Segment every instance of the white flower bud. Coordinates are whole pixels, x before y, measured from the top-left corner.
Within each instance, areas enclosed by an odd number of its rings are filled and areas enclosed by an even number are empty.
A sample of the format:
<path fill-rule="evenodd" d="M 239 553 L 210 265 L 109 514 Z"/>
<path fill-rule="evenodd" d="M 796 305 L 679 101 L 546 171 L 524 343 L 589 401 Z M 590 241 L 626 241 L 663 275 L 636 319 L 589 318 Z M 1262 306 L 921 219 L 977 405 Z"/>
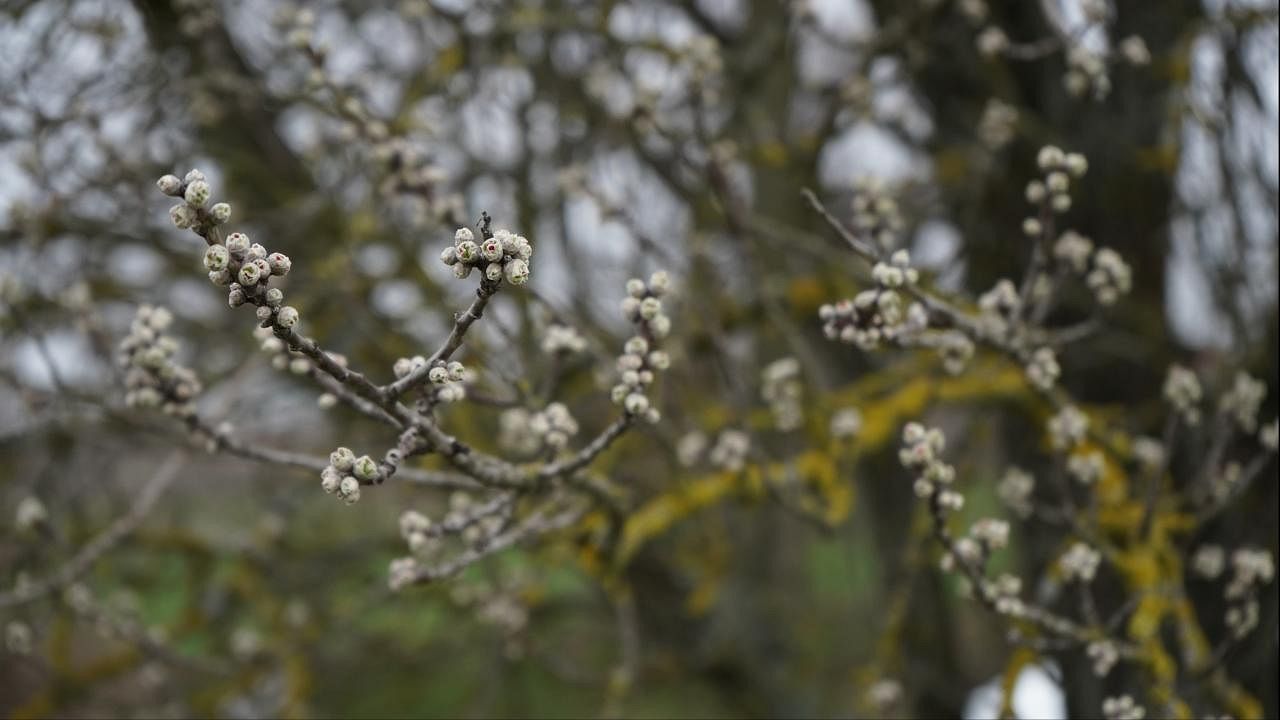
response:
<path fill-rule="evenodd" d="M 469 264 L 474 262 L 478 258 L 479 252 L 478 246 L 473 241 L 467 240 L 460 243 L 456 246 L 456 253 L 457 257 L 460 262 Z"/>
<path fill-rule="evenodd" d="M 1037 157 L 1037 161 L 1039 168 L 1043 171 L 1048 171 L 1056 169 L 1064 162 L 1064 156 L 1063 151 L 1055 146 L 1050 145 L 1042 148 Z"/>
<path fill-rule="evenodd" d="M 180 204 L 170 208 L 170 216 L 171 220 L 175 226 L 181 229 L 190 228 L 194 223 L 196 219 L 195 211 L 188 205 Z"/>
<path fill-rule="evenodd" d="M 243 289 L 237 284 L 233 284 L 228 293 L 228 305 L 232 308 L 238 307 L 244 304 L 247 299 Z"/>
<path fill-rule="evenodd" d="M 654 297 L 646 297 L 640 302 L 639 311 L 640 316 L 647 320 L 651 320 L 658 316 L 661 311 L 662 307 L 661 301 Z"/>
<path fill-rule="evenodd" d="M 265 294 L 265 300 L 268 306 L 275 308 L 280 306 L 283 301 L 283 292 L 278 288 L 269 288 Z"/>
<path fill-rule="evenodd" d="M 529 268 L 525 260 L 518 258 L 513 258 L 504 265 L 504 269 L 507 280 L 513 285 L 523 285 L 527 282 L 529 275 Z"/>
<path fill-rule="evenodd" d="M 282 253 L 276 252 L 268 255 L 265 259 L 268 265 L 269 270 L 272 275 L 282 276 L 287 275 L 291 268 L 291 261 L 289 257 Z"/>
<path fill-rule="evenodd" d="M 299 314 L 297 310 L 291 306 L 284 306 L 277 312 L 275 322 L 277 326 L 286 329 L 292 328 L 299 322 Z"/>
<path fill-rule="evenodd" d="M 184 176 L 184 182 L 189 183 L 206 180 L 205 175 L 197 169 L 192 169 Z"/>
<path fill-rule="evenodd" d="M 453 266 L 454 276 L 459 279 L 466 279 L 471 273 L 474 267 L 460 262 Z"/>
<path fill-rule="evenodd" d="M 626 283 L 626 291 L 630 297 L 639 299 L 644 298 L 647 292 L 647 288 L 643 280 L 636 278 L 631 278 Z"/>
<path fill-rule="evenodd" d="M 398 358 L 393 365 L 393 373 L 396 378 L 399 379 L 403 378 L 410 374 L 413 368 L 413 362 L 407 358 Z"/>
<path fill-rule="evenodd" d="M 237 280 L 242 286 L 251 287 L 257 284 L 262 276 L 261 269 L 255 263 L 249 262 L 241 266 L 237 276 Z"/>
<path fill-rule="evenodd" d="M 455 246 L 460 245 L 464 242 L 469 242 L 474 240 L 474 235 L 471 229 L 464 227 L 456 229 L 454 238 Z"/>
<path fill-rule="evenodd" d="M 489 238 L 480 244 L 480 256 L 485 260 L 491 263 L 496 262 L 502 259 L 504 254 L 502 242 L 494 238 Z"/>
<path fill-rule="evenodd" d="M 245 233 L 235 232 L 227 236 L 225 244 L 231 256 L 236 257 L 245 257 L 251 245 L 249 237 Z"/>
<path fill-rule="evenodd" d="M 207 202 L 211 193 L 211 189 L 208 183 L 203 180 L 197 180 L 188 184 L 184 194 L 184 199 L 191 205 L 198 208 L 202 208 Z"/>
<path fill-rule="evenodd" d="M 353 473 L 356 478 L 367 481 L 372 481 L 378 477 L 379 473 L 377 462 L 367 455 L 362 455 L 354 461 L 353 468 Z"/>
<path fill-rule="evenodd" d="M 1072 177 L 1079 178 L 1084 176 L 1088 169 L 1088 163 L 1086 158 L 1082 154 L 1076 153 L 1067 153 L 1064 159 L 1065 166 Z"/>
<path fill-rule="evenodd" d="M 341 472 L 347 472 L 351 470 L 354 464 L 356 457 L 350 449 L 345 447 L 339 447 L 330 453 L 330 464 Z"/>
<path fill-rule="evenodd" d="M 227 203 L 221 202 L 213 205 L 209 210 L 209 214 L 214 223 L 219 225 L 227 223 L 231 216 L 231 206 Z"/>
<path fill-rule="evenodd" d="M 670 288 L 670 279 L 669 274 L 665 271 L 656 271 L 651 276 L 649 282 L 649 291 L 656 296 L 663 296 Z"/>
<path fill-rule="evenodd" d="M 640 414 L 646 411 L 649 407 L 649 401 L 647 397 L 639 393 L 630 393 L 625 399 L 624 406 L 627 412 L 634 415 Z"/>
<path fill-rule="evenodd" d="M 447 369 L 449 379 L 458 382 L 464 380 L 465 376 L 465 368 L 461 362 L 455 361 L 448 362 Z"/>
<path fill-rule="evenodd" d="M 503 276 L 503 263 L 491 262 L 485 268 L 485 278 L 491 282 L 497 282 L 501 280 Z"/>
<path fill-rule="evenodd" d="M 182 181 L 174 175 L 166 174 L 158 179 L 156 184 L 160 191 L 165 195 L 176 196 L 182 185 Z"/>
<path fill-rule="evenodd" d="M 228 250 L 225 246 L 219 244 L 215 244 L 208 247 L 204 256 L 204 265 L 210 271 L 218 271 L 225 270 L 229 264 L 230 254 Z"/>
<path fill-rule="evenodd" d="M 448 372 L 444 366 L 434 366 L 429 370 L 428 375 L 429 381 L 435 384 L 443 384 L 447 382 L 448 378 Z"/>
<path fill-rule="evenodd" d="M 331 465 L 325 468 L 321 473 L 322 487 L 325 492 L 331 494 L 335 492 L 338 488 L 341 480 L 341 472 L 336 468 Z"/>

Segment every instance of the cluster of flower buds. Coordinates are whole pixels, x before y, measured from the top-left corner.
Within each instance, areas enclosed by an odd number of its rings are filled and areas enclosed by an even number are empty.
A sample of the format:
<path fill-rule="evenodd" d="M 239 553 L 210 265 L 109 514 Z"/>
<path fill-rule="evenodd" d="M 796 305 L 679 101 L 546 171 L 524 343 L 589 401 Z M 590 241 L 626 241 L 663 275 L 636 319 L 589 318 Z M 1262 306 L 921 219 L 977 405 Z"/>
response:
<path fill-rule="evenodd" d="M 427 378 L 431 387 L 426 391 L 435 402 L 451 403 L 463 400 L 466 396 L 466 384 L 472 381 L 472 374 L 461 362 L 439 360 L 427 370 Z M 420 372 L 429 362 L 424 356 L 419 355 L 411 358 L 398 358 L 393 365 L 393 374 L 398 380 Z"/>
<path fill-rule="evenodd" d="M 1085 281 L 1100 305 L 1107 306 L 1115 304 L 1120 297 L 1130 292 L 1132 285 L 1132 272 L 1129 266 L 1117 252 L 1110 248 L 1104 247 L 1097 250 L 1093 255 L 1093 267 L 1085 277 Z"/>
<path fill-rule="evenodd" d="M 1271 422 L 1264 425 L 1259 431 L 1258 437 L 1260 445 L 1266 450 L 1272 453 L 1276 453 L 1280 448 L 1280 419 L 1274 417 Z"/>
<path fill-rule="evenodd" d="M 891 250 L 897 246 L 904 224 L 900 210 L 897 203 L 880 180 L 873 178 L 860 178 L 854 182 L 851 202 L 852 208 L 851 226 L 859 236 L 869 238 L 885 251 Z"/>
<path fill-rule="evenodd" d="M 284 292 L 276 287 L 269 287 L 270 279 L 287 275 L 291 268 L 291 259 L 283 253 L 271 252 L 241 232 L 230 233 L 223 239 L 215 227 L 226 222 L 230 215 L 230 206 L 225 203 L 217 203 L 205 210 L 211 194 L 210 185 L 199 170 L 191 170 L 183 181 L 172 175 L 163 176 L 157 184 L 164 194 L 184 197 L 184 203 L 173 207 L 170 215 L 178 228 L 190 228 L 208 243 L 203 259 L 210 281 L 217 286 L 228 288 L 227 304 L 232 308 L 247 304 L 257 306 L 257 318 L 265 324 L 269 323 L 287 331 L 297 325 L 300 316 L 296 308 L 284 305 Z"/>
<path fill-rule="evenodd" d="M 1080 98 L 1089 92 L 1095 100 L 1104 100 L 1111 90 L 1111 81 L 1105 59 L 1097 53 L 1078 43 L 1067 50 L 1067 69 L 1063 77 L 1064 88 L 1072 95 Z"/>
<path fill-rule="evenodd" d="M 1001 149 L 1008 145 L 1014 138 L 1019 118 L 1018 110 L 1014 106 L 995 98 L 990 98 L 986 104 L 977 126 L 977 135 L 985 147 L 993 152 Z"/>
<path fill-rule="evenodd" d="M 780 431 L 789 431 L 797 429 L 803 423 L 802 390 L 799 362 L 793 356 L 778 360 L 766 366 L 762 372 L 761 398 L 768 404 L 776 426 Z"/>
<path fill-rule="evenodd" d="M 740 472 L 745 466 L 751 445 L 750 437 L 747 433 L 733 429 L 725 429 L 718 436 L 716 442 L 708 454 L 708 460 L 714 467 L 731 472 Z"/>
<path fill-rule="evenodd" d="M 1067 406 L 1050 418 L 1047 424 L 1051 447 L 1056 450 L 1061 451 L 1069 450 L 1079 445 L 1084 439 L 1088 430 L 1089 422 L 1088 418 L 1084 413 L 1074 406 Z"/>
<path fill-rule="evenodd" d="M 614 402 L 622 405 L 628 415 L 642 418 L 654 424 L 662 417 L 645 393 L 655 379 L 657 372 L 665 371 L 671 362 L 667 353 L 657 347 L 658 343 L 670 333 L 670 319 L 663 311 L 662 297 L 670 290 L 670 281 L 667 272 L 659 271 L 652 274 L 648 282 L 635 277 L 626 282 L 627 297 L 622 302 L 623 314 L 637 327 L 637 334 L 626 341 L 623 354 L 618 357 L 617 364 L 621 382 L 612 388 L 611 395 Z"/>
<path fill-rule="evenodd" d="M 481 272 L 485 282 L 497 284 L 504 279 L 514 285 L 524 285 L 528 280 L 530 271 L 529 262 L 533 252 L 532 246 L 526 238 L 503 229 L 489 233 L 484 222 L 481 239 L 477 242 L 475 234 L 470 228 L 459 228 L 455 233 L 453 245 L 445 248 L 441 254 L 442 262 L 453 267 L 455 276 L 461 279 L 467 278 L 474 269 Z"/>
<path fill-rule="evenodd" d="M 1238 372 L 1234 377 L 1232 387 L 1219 400 L 1219 412 L 1230 417 L 1243 432 L 1252 433 L 1257 430 L 1259 409 L 1266 396 L 1267 388 L 1265 383 L 1243 372 Z"/>
<path fill-rule="evenodd" d="M 195 414 L 194 398 L 201 392 L 201 385 L 193 370 L 177 363 L 174 358 L 178 345 L 175 339 L 163 333 L 172 322 L 172 314 L 166 309 L 144 305 L 139 307 L 126 337 L 119 344 L 118 361 L 123 372 L 127 391 L 125 400 L 128 407 L 159 408 L 166 414 L 182 419 Z"/>
<path fill-rule="evenodd" d="M 326 493 L 334 494 L 346 504 L 350 505 L 358 502 L 361 496 L 361 486 L 381 482 L 388 472 L 383 465 L 398 466 L 401 459 L 395 456 L 401 451 L 395 449 L 389 450 L 382 465 L 368 455 L 357 456 L 349 448 L 339 447 L 329 454 L 330 463 L 321 473 L 321 485 Z"/>
<path fill-rule="evenodd" d="M 1071 209 L 1072 202 L 1070 192 L 1071 180 L 1083 178 L 1088 168 L 1088 163 L 1085 157 L 1078 153 L 1068 153 L 1055 146 L 1050 145 L 1042 148 L 1037 155 L 1037 163 L 1043 178 L 1030 181 L 1026 188 L 1025 194 L 1028 201 L 1037 205 L 1047 204 L 1055 212 L 1064 213 Z M 1033 235 L 1039 235 L 1042 229 L 1040 222 L 1037 218 L 1028 218 L 1024 223 L 1024 230 Z"/>
<path fill-rule="evenodd" d="M 1240 486 L 1243 469 L 1238 462 L 1230 461 L 1214 472 L 1210 479 L 1210 493 L 1214 500 L 1221 502 L 1233 496 Z"/>
<path fill-rule="evenodd" d="M 997 496 L 1006 507 L 1017 516 L 1024 519 L 1030 517 L 1033 512 L 1033 497 L 1035 486 L 1035 480 L 1033 476 L 1019 467 L 1012 466 L 1007 468 L 997 486 Z"/>
<path fill-rule="evenodd" d="M 289 349 L 287 345 L 275 335 L 272 329 L 268 327 L 259 327 L 254 330 L 254 337 L 259 343 L 259 347 L 262 352 L 270 357 L 272 367 L 281 371 L 287 371 L 299 375 L 307 374 L 311 369 L 312 365 L 311 361 L 301 354 Z"/>
<path fill-rule="evenodd" d="M 1082 485 L 1092 485 L 1100 479 L 1104 471 L 1105 465 L 1102 453 L 1097 451 L 1081 452 L 1073 454 L 1067 459 L 1067 473 Z"/>
<path fill-rule="evenodd" d="M 1086 647 L 1086 656 L 1091 662 L 1094 675 L 1101 678 L 1108 675 L 1119 659 L 1119 651 L 1115 643 L 1108 640 L 1097 640 L 1089 643 Z"/>
<path fill-rule="evenodd" d="M 823 304 L 818 311 L 823 324 L 823 332 L 828 339 L 853 344 L 864 350 L 877 349 L 883 342 L 892 342 L 906 335 L 916 333 L 928 326 L 927 315 L 919 304 L 913 303 L 904 313 L 903 300 L 897 289 L 918 282 L 918 272 L 911 267 L 909 253 L 905 250 L 898 250 L 892 254 L 888 262 L 877 263 L 871 271 L 878 287 L 860 292 L 851 300 L 843 300 L 833 304 Z"/>
<path fill-rule="evenodd" d="M 991 289 L 979 296 L 978 305 L 980 311 L 979 326 L 986 337 L 1003 338 L 1008 336 L 1016 318 L 1021 310 L 1022 302 L 1017 289 L 1013 282 L 1006 278 L 1001 278 Z"/>
<path fill-rule="evenodd" d="M 406 511 L 400 517 L 400 531 L 413 555 L 393 559 L 389 565 L 388 585 L 393 590 L 398 590 L 420 579 L 425 564 L 444 550 L 446 538 L 456 537 L 469 547 L 481 548 L 507 527 L 514 511 L 513 497 L 509 494 L 500 494 L 482 502 L 476 502 L 465 492 L 457 491 L 449 497 L 449 509 L 438 522 L 432 522 L 417 511 Z"/>
<path fill-rule="evenodd" d="M 1063 579 L 1068 582 L 1077 581 L 1085 584 L 1092 582 L 1096 575 L 1101 560 L 1101 556 L 1099 552 L 1083 542 L 1076 542 L 1059 558 L 1058 563 Z"/>
<path fill-rule="evenodd" d="M 1272 581 L 1275 575 L 1275 562 L 1270 552 L 1264 549 L 1246 547 L 1235 550 L 1231 556 L 1232 577 L 1224 589 L 1224 596 L 1230 605 L 1226 613 L 1225 620 L 1227 626 L 1237 638 L 1243 637 L 1257 626 L 1259 619 L 1258 589 Z"/>
<path fill-rule="evenodd" d="M 552 323 L 546 329 L 543 335 L 541 346 L 543 352 L 549 355 L 572 355 L 584 352 L 587 346 L 586 340 L 574 327 L 558 323 Z"/>
<path fill-rule="evenodd" d="M 1200 404 L 1203 397 L 1203 390 L 1198 377 L 1193 371 L 1180 365 L 1174 364 L 1169 367 L 1163 387 L 1164 398 L 1169 402 L 1182 421 L 1191 426 L 1197 425 L 1201 418 Z"/>
<path fill-rule="evenodd" d="M 1145 708 L 1137 704 L 1130 695 L 1124 695 L 1105 698 L 1102 704 L 1103 717 L 1107 720 L 1143 720 L 1145 716 Z"/>
<path fill-rule="evenodd" d="M 204 236 L 215 227 L 224 224 L 230 219 L 231 208 L 225 201 L 209 205 L 212 189 L 205 176 L 200 170 L 192 169 L 182 180 L 173 175 L 163 175 L 157 182 L 157 186 L 164 195 L 179 198 L 183 201 L 171 207 L 170 217 L 176 227 L 183 229 L 192 229 Z"/>
<path fill-rule="evenodd" d="M 955 478 L 955 468 L 941 460 L 940 456 L 945 447 L 945 436 L 939 428 L 927 428 L 916 421 L 905 424 L 902 435 L 903 447 L 899 452 L 899 460 L 904 467 L 916 474 L 912 488 L 917 497 L 930 500 L 940 511 L 961 509 L 964 503 L 963 495 L 951 488 Z"/>
<path fill-rule="evenodd" d="M 1025 375 L 1034 388 L 1047 392 L 1053 388 L 1061 374 L 1061 368 L 1057 360 L 1056 352 L 1048 346 L 1039 348 L 1032 352 L 1024 368 Z"/>
<path fill-rule="evenodd" d="M 545 448 L 554 451 L 562 450 L 579 430 L 578 424 L 564 404 L 555 401 L 539 412 L 532 413 L 523 408 L 512 408 L 501 413 L 499 443 L 505 448 L 523 455 L 531 455 Z"/>
<path fill-rule="evenodd" d="M 952 572 L 962 567 L 983 570 L 993 551 L 1007 546 L 1008 536 L 1008 526 L 1006 522 L 989 518 L 983 518 L 973 525 L 967 534 L 956 539 L 949 550 L 940 558 L 939 567 L 945 572 Z M 1018 596 L 1021 589 L 1021 581 L 1015 576 L 1007 575 L 1000 578 L 1001 582 L 993 583 L 985 581 L 980 591 L 997 600 L 997 605 L 1002 613 L 1016 614 L 1021 612 L 1023 605 Z M 974 588 L 968 587 L 964 590 L 968 593 Z"/>

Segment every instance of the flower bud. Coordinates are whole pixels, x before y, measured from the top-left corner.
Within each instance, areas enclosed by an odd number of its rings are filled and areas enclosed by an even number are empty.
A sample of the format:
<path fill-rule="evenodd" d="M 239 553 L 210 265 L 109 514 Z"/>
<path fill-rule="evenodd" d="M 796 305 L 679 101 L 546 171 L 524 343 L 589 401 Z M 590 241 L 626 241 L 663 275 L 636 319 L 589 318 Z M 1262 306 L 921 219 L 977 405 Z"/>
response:
<path fill-rule="evenodd" d="M 229 234 L 225 244 L 231 256 L 239 258 L 245 257 L 250 247 L 250 239 L 246 234 L 239 232 Z"/>
<path fill-rule="evenodd" d="M 465 369 L 462 363 L 457 361 L 448 362 L 447 369 L 449 379 L 458 382 L 462 381 L 465 377 Z"/>
<path fill-rule="evenodd" d="M 275 322 L 277 326 L 285 329 L 289 329 L 295 326 L 299 320 L 299 314 L 297 310 L 291 306 L 284 306 L 277 312 Z"/>
<path fill-rule="evenodd" d="M 503 276 L 503 264 L 498 262 L 490 262 L 485 268 L 485 278 L 491 282 L 497 282 L 501 280 Z"/>
<path fill-rule="evenodd" d="M 330 464 L 341 472 L 347 472 L 351 470 L 355 462 L 356 457 L 350 449 L 345 447 L 339 447 L 330 453 Z"/>
<path fill-rule="evenodd" d="M 455 246 L 448 246 L 441 252 L 440 259 L 445 265 L 452 266 L 458 262 L 457 249 Z"/>
<path fill-rule="evenodd" d="M 261 269 L 255 264 L 250 262 L 244 264 L 237 275 L 237 280 L 242 286 L 251 287 L 257 284 L 262 275 Z"/>
<path fill-rule="evenodd" d="M 227 203 L 221 202 L 213 205 L 209 210 L 209 214 L 214 223 L 219 225 L 227 223 L 231 216 L 231 206 Z"/>
<path fill-rule="evenodd" d="M 640 278 L 631 278 L 626 283 L 626 291 L 630 297 L 640 299 L 646 296 L 647 290 L 645 283 Z"/>
<path fill-rule="evenodd" d="M 670 279 L 669 274 L 665 271 L 656 271 L 651 276 L 648 284 L 649 290 L 652 294 L 659 296 L 664 295 L 670 288 Z"/>
<path fill-rule="evenodd" d="M 157 186 L 164 195 L 176 196 L 182 185 L 182 181 L 174 175 L 166 174 L 157 180 Z"/>
<path fill-rule="evenodd" d="M 428 380 L 435 384 L 443 384 L 447 382 L 449 373 L 444 366 L 433 366 L 428 372 Z"/>
<path fill-rule="evenodd" d="M 487 261 L 491 262 L 496 262 L 502 259 L 503 255 L 503 246 L 501 242 L 494 238 L 488 238 L 480 246 L 480 256 Z"/>
<path fill-rule="evenodd" d="M 363 455 L 356 459 L 353 465 L 353 473 L 356 478 L 366 481 L 372 481 L 378 477 L 379 472 L 377 464 L 369 455 Z"/>
<path fill-rule="evenodd" d="M 287 274 L 291 268 L 291 261 L 289 257 L 283 253 L 275 252 L 267 256 L 266 260 L 269 270 L 272 275 L 283 276 Z"/>
<path fill-rule="evenodd" d="M 191 205 L 198 208 L 204 207 L 210 197 L 211 189 L 208 183 L 203 180 L 197 180 L 188 184 L 184 194 L 184 199 Z"/>
<path fill-rule="evenodd" d="M 529 275 L 529 269 L 525 260 L 518 258 L 514 258 L 505 263 L 504 270 L 507 280 L 513 285 L 520 286 L 527 282 Z"/>
<path fill-rule="evenodd" d="M 237 284 L 233 283 L 228 293 L 228 305 L 232 308 L 238 307 L 244 304 L 247 298 L 241 287 Z"/>
<path fill-rule="evenodd" d="M 189 206 L 184 204 L 179 204 L 170 208 L 170 214 L 171 220 L 175 226 L 181 229 L 186 229 L 191 227 L 194 223 L 196 219 L 195 211 Z"/>
<path fill-rule="evenodd" d="M 464 242 L 469 242 L 474 240 L 474 235 L 471 229 L 464 227 L 456 229 L 454 240 L 455 246 L 460 245 Z"/>
<path fill-rule="evenodd" d="M 224 287 L 231 284 L 231 273 L 226 269 L 220 269 L 222 270 L 210 271 L 208 275 L 209 280 L 216 286 Z"/>
<path fill-rule="evenodd" d="M 475 261 L 479 254 L 479 248 L 473 241 L 467 240 L 458 244 L 456 251 L 457 257 L 460 262 L 469 264 Z"/>
<path fill-rule="evenodd" d="M 468 278 L 474 268 L 470 265 L 464 264 L 460 262 L 453 267 L 455 278 L 462 279 Z"/>
<path fill-rule="evenodd" d="M 197 169 L 192 169 L 185 175 L 184 180 L 187 184 L 197 181 L 204 181 L 206 178 L 204 174 Z"/>

